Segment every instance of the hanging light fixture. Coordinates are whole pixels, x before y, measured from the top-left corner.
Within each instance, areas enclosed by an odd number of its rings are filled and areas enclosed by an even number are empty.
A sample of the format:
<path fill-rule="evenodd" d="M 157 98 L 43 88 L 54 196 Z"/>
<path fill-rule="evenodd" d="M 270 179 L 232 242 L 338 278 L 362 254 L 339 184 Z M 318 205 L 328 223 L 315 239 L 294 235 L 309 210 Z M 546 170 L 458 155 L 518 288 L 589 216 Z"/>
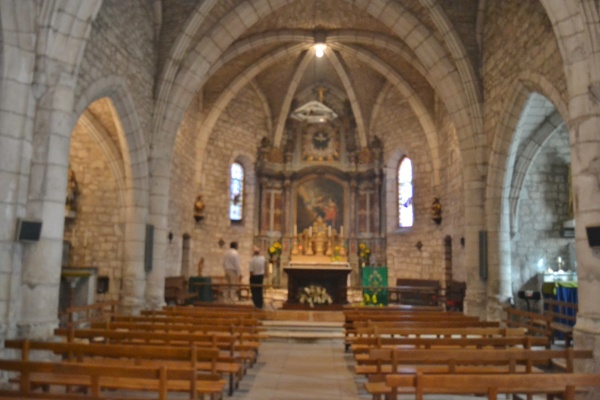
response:
<path fill-rule="evenodd" d="M 325 53 L 325 51 L 327 47 L 325 43 L 317 43 L 314 45 L 315 53 L 316 57 L 321 58 Z"/>

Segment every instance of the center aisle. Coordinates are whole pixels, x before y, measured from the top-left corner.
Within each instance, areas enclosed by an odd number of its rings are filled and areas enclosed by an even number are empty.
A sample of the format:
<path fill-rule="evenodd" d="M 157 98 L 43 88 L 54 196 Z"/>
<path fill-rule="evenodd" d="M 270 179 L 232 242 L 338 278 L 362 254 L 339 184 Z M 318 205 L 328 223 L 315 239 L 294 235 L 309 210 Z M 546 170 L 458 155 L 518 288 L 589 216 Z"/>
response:
<path fill-rule="evenodd" d="M 305 342 L 299 341 L 274 341 L 268 340 L 261 343 L 259 358 L 255 366 L 251 368 L 241 382 L 240 387 L 229 399 L 265 400 L 298 400 L 367 399 L 371 398 L 365 393 L 359 396 L 355 377 L 353 373 L 350 353 L 345 353 L 342 340 L 321 340 Z"/>

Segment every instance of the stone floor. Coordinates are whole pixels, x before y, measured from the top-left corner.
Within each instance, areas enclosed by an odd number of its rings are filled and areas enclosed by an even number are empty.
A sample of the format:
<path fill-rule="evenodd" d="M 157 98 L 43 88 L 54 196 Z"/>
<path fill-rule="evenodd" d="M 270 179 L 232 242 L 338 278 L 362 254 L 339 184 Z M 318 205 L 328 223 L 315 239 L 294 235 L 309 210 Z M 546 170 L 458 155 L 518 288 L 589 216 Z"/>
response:
<path fill-rule="evenodd" d="M 224 399 L 265 400 L 331 400 L 336 399 L 353 400 L 372 399 L 363 388 L 364 380 L 353 373 L 353 361 L 352 354 L 344 352 L 342 339 L 308 341 L 296 340 L 281 341 L 277 340 L 269 340 L 261 344 L 259 362 L 249 371 L 240 384 L 240 388 L 231 396 Z M 473 396 L 432 396 L 426 396 L 426 400 L 445 400 L 482 399 L 485 397 Z M 414 396 L 399 396 L 401 400 L 414 399 Z M 503 394 L 497 399 L 507 399 Z"/>

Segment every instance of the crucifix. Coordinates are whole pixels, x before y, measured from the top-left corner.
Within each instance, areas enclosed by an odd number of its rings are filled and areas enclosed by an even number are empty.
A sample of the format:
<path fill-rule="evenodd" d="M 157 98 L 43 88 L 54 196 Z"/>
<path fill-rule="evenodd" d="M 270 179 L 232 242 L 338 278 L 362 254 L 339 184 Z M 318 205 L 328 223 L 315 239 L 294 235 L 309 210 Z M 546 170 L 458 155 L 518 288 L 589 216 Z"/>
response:
<path fill-rule="evenodd" d="M 318 94 L 318 98 L 320 103 L 323 103 L 324 95 L 324 94 L 327 90 L 325 87 L 321 86 L 320 86 L 316 88 L 316 90 Z"/>

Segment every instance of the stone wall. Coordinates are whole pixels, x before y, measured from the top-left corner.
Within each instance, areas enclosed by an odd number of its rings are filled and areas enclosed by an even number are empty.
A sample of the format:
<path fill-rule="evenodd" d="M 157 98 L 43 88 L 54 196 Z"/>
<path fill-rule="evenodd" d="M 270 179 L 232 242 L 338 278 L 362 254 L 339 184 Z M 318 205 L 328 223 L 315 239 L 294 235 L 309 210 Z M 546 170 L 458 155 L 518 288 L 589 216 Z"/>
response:
<path fill-rule="evenodd" d="M 562 60 L 552 27 L 541 4 L 537 1 L 508 0 L 488 2 L 486 7 L 482 70 L 484 98 L 485 126 L 491 151 L 495 131 L 504 115 L 507 97 L 516 82 L 525 71 L 541 76 L 553 84 L 556 90 L 563 95 L 565 102 L 567 94 L 566 84 L 562 66 Z M 551 100 L 549 93 L 541 93 Z M 539 84 L 530 81 L 528 84 Z"/>
<path fill-rule="evenodd" d="M 121 213 L 123 209 L 122 198 L 117 182 L 108 165 L 106 156 L 98 145 L 82 127 L 80 123 L 74 129 L 71 140 L 70 157 L 70 164 L 75 173 L 80 193 L 77 206 L 76 217 L 65 225 L 65 240 L 72 241 L 72 248 L 69 262 L 70 266 L 81 267 L 98 267 L 98 276 L 108 276 L 110 281 L 109 291 L 107 295 L 99 295 L 96 300 L 118 299 L 121 286 L 121 270 L 123 255 L 123 229 Z"/>
<path fill-rule="evenodd" d="M 99 13 L 92 26 L 92 32 L 84 54 L 76 91 L 76 97 L 80 96 L 83 90 L 93 83 L 103 78 L 110 77 L 120 77 L 126 82 L 128 90 L 132 97 L 141 125 L 141 130 L 150 138 L 154 101 L 154 81 L 156 73 L 157 55 L 155 43 L 153 22 L 154 14 L 152 3 L 144 0 L 105 0 Z M 150 140 L 145 143 L 148 150 Z"/>
<path fill-rule="evenodd" d="M 372 134 L 379 136 L 384 143 L 384 162 L 386 166 L 386 202 L 387 262 L 389 269 L 389 282 L 394 283 L 397 278 L 443 279 L 443 254 L 441 228 L 432 221 L 430 210 L 434 195 L 433 188 L 431 156 L 421 126 L 411 110 L 401 101 L 401 97 L 395 90 L 391 90 L 381 107 L 378 121 L 375 125 Z M 410 228 L 397 229 L 397 169 L 401 154 L 406 154 L 413 161 L 414 215 L 414 226 Z M 416 246 L 418 241 L 423 245 L 420 251 Z"/>
<path fill-rule="evenodd" d="M 441 228 L 442 232 L 442 240 L 447 237 L 451 238 L 452 248 L 452 280 L 466 282 L 466 272 L 464 264 L 465 247 L 460 242 L 465 235 L 464 212 L 464 188 L 463 165 L 459 143 L 454 126 L 449 119 L 447 113 L 440 111 L 441 128 L 439 132 L 441 165 L 443 166 L 440 172 L 440 190 L 439 197 L 443 207 Z"/>
<path fill-rule="evenodd" d="M 519 228 L 512 240 L 513 292 L 515 293 L 537 273 L 537 264 L 540 259 L 544 259 L 544 266 L 547 271 L 549 262 L 552 269 L 557 270 L 556 260 L 559 255 L 568 263 L 569 257 L 568 245 L 575 239 L 567 239 L 559 237 L 563 222 L 570 219 L 568 210 L 569 198 L 569 189 L 568 166 L 570 162 L 570 149 L 566 130 L 560 130 L 553 134 L 547 141 L 534 160 L 526 177 L 521 193 L 518 211 L 518 220 Z M 566 264 L 565 268 L 573 267 Z"/>
<path fill-rule="evenodd" d="M 257 95 L 251 88 L 247 87 L 238 94 L 225 110 L 210 136 L 205 153 L 196 157 L 203 162 L 201 184 L 200 190 L 204 197 L 205 207 L 205 218 L 195 228 L 192 235 L 193 239 L 192 260 L 197 262 L 201 257 L 205 259 L 203 276 L 223 276 L 222 258 L 231 241 L 238 241 L 245 283 L 248 281 L 248 263 L 250 259 L 253 242 L 255 219 L 254 210 L 257 204 L 255 200 L 257 184 L 254 179 L 254 166 L 257 148 L 262 137 L 267 136 L 264 111 Z M 229 184 L 230 164 L 235 161 L 241 162 L 245 169 L 244 206 L 243 222 L 239 224 L 229 222 Z M 221 248 L 218 243 L 222 238 L 224 244 Z"/>
<path fill-rule="evenodd" d="M 190 106 L 179 129 L 172 158 L 171 171 L 168 226 L 169 232 L 173 233 L 173 240 L 168 244 L 166 254 L 166 276 L 190 275 L 196 275 L 195 266 L 199 260 L 193 257 L 190 261 L 191 265 L 182 266 L 184 234 L 191 236 L 196 227 L 193 215 L 193 207 L 196 196 L 201 193 L 196 185 L 195 176 L 197 157 L 197 149 L 195 142 L 202 120 L 201 100 L 196 99 Z"/>

